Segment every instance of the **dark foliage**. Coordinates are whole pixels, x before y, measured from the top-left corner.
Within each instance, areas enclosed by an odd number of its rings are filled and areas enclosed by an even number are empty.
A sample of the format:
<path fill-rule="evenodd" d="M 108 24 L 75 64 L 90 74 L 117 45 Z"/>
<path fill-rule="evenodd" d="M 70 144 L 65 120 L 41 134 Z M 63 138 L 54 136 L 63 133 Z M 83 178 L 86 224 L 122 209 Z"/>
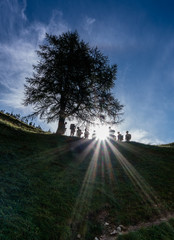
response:
<path fill-rule="evenodd" d="M 34 112 L 31 116 L 40 116 L 41 119 L 45 119 L 50 122 L 59 120 L 59 126 L 65 122 L 65 118 L 71 120 L 75 118 L 84 122 L 92 123 L 97 119 L 114 124 L 120 122 L 120 112 L 123 107 L 117 99 L 116 100 L 110 90 L 114 87 L 114 82 L 116 78 L 117 66 L 109 64 L 108 57 L 104 56 L 97 48 L 92 48 L 85 42 L 79 39 L 79 36 L 77 32 L 68 32 L 58 36 L 46 34 L 46 43 L 40 46 L 40 50 L 37 53 L 40 60 L 39 60 L 37 65 L 33 66 L 34 70 L 32 78 L 26 78 L 27 84 L 25 87 L 25 97 L 24 104 L 27 105 L 32 104 L 34 107 Z"/>

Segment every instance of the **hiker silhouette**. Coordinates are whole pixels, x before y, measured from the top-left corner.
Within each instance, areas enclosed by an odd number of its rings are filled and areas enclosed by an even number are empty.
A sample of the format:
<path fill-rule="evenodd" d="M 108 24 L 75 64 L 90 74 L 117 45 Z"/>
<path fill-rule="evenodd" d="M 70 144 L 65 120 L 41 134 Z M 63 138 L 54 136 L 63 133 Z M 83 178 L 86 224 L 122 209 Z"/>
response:
<path fill-rule="evenodd" d="M 125 140 L 128 142 L 131 140 L 131 135 L 128 130 L 127 132 L 126 130 Z"/>
<path fill-rule="evenodd" d="M 96 131 L 94 130 L 92 135 L 92 139 L 95 139 L 96 137 Z"/>
<path fill-rule="evenodd" d="M 87 128 L 85 128 L 84 136 L 87 140 L 89 136 L 89 130 L 88 132 Z"/>
<path fill-rule="evenodd" d="M 77 137 L 79 137 L 80 138 L 82 133 L 81 129 L 78 127 L 77 128 Z"/>
<path fill-rule="evenodd" d="M 70 127 L 70 136 L 74 136 L 75 132 L 75 128 L 76 128 L 75 124 L 71 124 Z"/>

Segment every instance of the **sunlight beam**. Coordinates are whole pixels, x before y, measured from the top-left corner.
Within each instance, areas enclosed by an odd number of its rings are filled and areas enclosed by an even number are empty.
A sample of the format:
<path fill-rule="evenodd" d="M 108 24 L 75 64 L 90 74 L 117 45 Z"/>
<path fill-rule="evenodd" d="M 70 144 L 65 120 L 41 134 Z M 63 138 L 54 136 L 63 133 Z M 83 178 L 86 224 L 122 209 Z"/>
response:
<path fill-rule="evenodd" d="M 83 218 L 89 209 L 90 204 L 93 193 L 93 185 L 95 180 L 97 167 L 97 163 L 99 154 L 100 147 L 100 143 L 95 141 L 96 145 L 93 155 L 90 162 L 84 178 L 81 189 L 74 208 L 72 216 L 72 223 L 75 224 Z M 83 156 L 83 160 L 86 155 L 85 153 Z"/>
<path fill-rule="evenodd" d="M 138 191 L 141 196 L 143 201 L 149 200 L 148 201 L 148 203 L 155 209 L 158 214 L 158 215 L 162 215 L 161 212 L 164 211 L 164 208 L 161 203 L 157 196 L 157 195 L 152 188 L 145 180 L 137 171 L 133 166 L 118 150 L 111 142 L 108 142 L 109 146 L 116 157 L 120 164 L 123 168 L 125 172 L 131 181 Z"/>

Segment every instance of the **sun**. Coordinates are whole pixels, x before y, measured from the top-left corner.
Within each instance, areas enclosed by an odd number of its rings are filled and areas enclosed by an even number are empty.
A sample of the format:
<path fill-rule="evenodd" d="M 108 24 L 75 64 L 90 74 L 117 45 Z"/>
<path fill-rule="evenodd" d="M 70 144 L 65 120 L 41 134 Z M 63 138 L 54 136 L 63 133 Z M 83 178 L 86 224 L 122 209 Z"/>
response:
<path fill-rule="evenodd" d="M 109 131 L 108 126 L 102 125 L 101 125 L 97 127 L 96 130 L 96 138 L 100 140 L 106 140 L 109 136 Z"/>

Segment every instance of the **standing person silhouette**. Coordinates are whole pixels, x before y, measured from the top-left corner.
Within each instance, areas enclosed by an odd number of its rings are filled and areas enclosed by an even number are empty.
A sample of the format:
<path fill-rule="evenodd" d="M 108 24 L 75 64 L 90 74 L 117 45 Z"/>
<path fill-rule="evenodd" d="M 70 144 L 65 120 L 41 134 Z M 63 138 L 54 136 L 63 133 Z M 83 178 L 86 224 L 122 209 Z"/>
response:
<path fill-rule="evenodd" d="M 129 131 L 126 131 L 125 139 L 128 143 L 131 139 L 131 134 L 129 134 Z"/>
<path fill-rule="evenodd" d="M 118 136 L 118 141 L 122 141 L 123 139 L 123 135 L 119 132 L 118 131 L 118 135 L 117 138 Z"/>
<path fill-rule="evenodd" d="M 96 131 L 94 130 L 92 135 L 92 139 L 95 139 L 96 137 Z"/>
<path fill-rule="evenodd" d="M 77 137 L 79 137 L 80 138 L 82 133 L 81 129 L 78 127 L 77 128 Z"/>
<path fill-rule="evenodd" d="M 87 140 L 89 136 L 89 130 L 88 132 L 87 128 L 85 128 L 84 136 Z"/>
<path fill-rule="evenodd" d="M 74 136 L 75 132 L 75 128 L 76 128 L 75 124 L 71 124 L 70 127 L 70 136 Z"/>
<path fill-rule="evenodd" d="M 121 136 L 120 132 L 117 132 L 118 135 L 117 136 L 118 141 L 121 141 Z"/>

